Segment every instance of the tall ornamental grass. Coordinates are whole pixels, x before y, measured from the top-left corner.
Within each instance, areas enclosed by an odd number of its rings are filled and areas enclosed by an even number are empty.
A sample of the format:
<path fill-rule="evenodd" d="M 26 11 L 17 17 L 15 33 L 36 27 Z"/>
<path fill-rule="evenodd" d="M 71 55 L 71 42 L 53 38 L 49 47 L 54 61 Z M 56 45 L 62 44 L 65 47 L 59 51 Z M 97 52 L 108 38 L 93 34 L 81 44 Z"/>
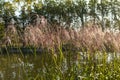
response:
<path fill-rule="evenodd" d="M 61 46 L 65 49 L 72 49 L 82 51 L 88 51 L 92 52 L 99 51 L 118 52 L 120 52 L 120 40 L 119 38 L 120 34 L 119 29 L 118 31 L 114 31 L 110 29 L 107 28 L 103 31 L 100 25 L 94 24 L 89 24 L 85 26 L 87 27 L 77 29 L 77 30 L 73 28 L 66 28 L 62 26 L 56 24 L 50 25 L 45 25 L 43 28 L 43 25 L 39 24 L 35 25 L 31 25 L 27 26 L 21 33 L 18 29 L 16 29 L 14 25 L 10 25 L 6 30 L 6 31 L 5 35 L 1 41 L 3 41 L 1 45 L 9 45 L 13 46 L 17 45 L 18 47 L 22 46 L 26 47 L 29 46 L 33 46 L 37 48 L 38 47 L 49 49 L 53 49 L 55 50 L 59 48 L 59 46 Z"/>

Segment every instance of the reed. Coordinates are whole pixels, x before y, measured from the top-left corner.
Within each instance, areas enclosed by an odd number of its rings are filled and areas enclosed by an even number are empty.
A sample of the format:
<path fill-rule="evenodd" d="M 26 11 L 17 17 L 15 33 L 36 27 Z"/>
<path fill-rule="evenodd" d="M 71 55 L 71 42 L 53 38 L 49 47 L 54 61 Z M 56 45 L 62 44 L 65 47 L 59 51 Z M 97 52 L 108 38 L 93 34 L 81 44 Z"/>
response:
<path fill-rule="evenodd" d="M 93 52 L 98 51 L 118 52 L 120 52 L 120 44 L 119 46 L 120 41 L 119 36 L 120 36 L 120 32 L 114 32 L 109 29 L 107 29 L 104 31 L 103 32 L 101 26 L 95 24 L 86 25 L 86 27 L 75 30 L 76 29 L 70 28 L 68 29 L 59 25 L 55 24 L 50 25 L 46 25 L 46 23 L 43 25 L 36 25 L 32 26 L 32 25 L 27 26 L 23 32 L 23 35 L 21 32 L 21 35 L 18 35 L 18 31 L 15 27 L 14 25 L 10 25 L 6 30 L 6 34 L 4 38 L 5 38 L 9 37 L 12 43 L 12 45 L 15 44 L 24 44 L 24 46 L 31 46 L 45 48 L 51 49 L 54 48 L 54 49 L 59 47 L 57 46 L 62 46 L 67 45 L 72 48 L 74 48 L 80 51 L 81 50 Z M 21 37 L 19 36 L 22 36 L 22 42 L 21 39 L 20 39 Z M 14 39 L 15 38 L 17 39 Z M 15 42 L 16 41 L 18 42 Z M 70 46 L 71 45 L 73 46 Z"/>
<path fill-rule="evenodd" d="M 85 80 L 104 79 L 104 80 L 108 79 L 109 80 L 120 79 L 120 67 L 119 63 L 120 60 L 118 55 L 117 52 L 119 52 L 120 44 L 119 46 L 120 41 L 119 37 L 120 33 L 115 33 L 109 30 L 103 31 L 102 30 L 98 25 L 93 25 L 82 28 L 77 30 L 73 29 L 68 29 L 61 27 L 57 25 L 53 25 L 54 27 L 53 29 L 51 25 L 50 28 L 47 26 L 43 28 L 42 29 L 36 26 L 30 26 L 25 28 L 25 29 L 21 35 L 18 35 L 18 31 L 15 27 L 16 31 L 13 35 L 13 30 L 12 32 L 10 28 L 11 33 L 7 34 L 7 32 L 5 37 L 7 37 L 8 36 L 11 40 L 12 44 L 10 45 L 17 44 L 13 39 L 20 41 L 17 43 L 21 43 L 24 41 L 25 45 L 24 46 L 28 47 L 33 46 L 35 50 L 33 52 L 35 56 L 19 54 L 12 54 L 10 55 L 7 48 L 6 47 L 7 54 L 7 58 L 6 55 L 0 55 L 0 65 L 1 63 L 0 70 L 1 68 L 0 75 L 0 79 L 3 80 L 12 79 L 19 80 L 17 79 L 24 80 L 32 80 L 30 79 L 37 80 L 66 80 Z M 49 51 L 44 52 L 40 55 L 35 52 L 37 47 L 47 48 Z M 23 37 L 22 41 L 19 40 Z M 113 53 L 106 52 L 109 51 Z M 9 44 L 5 44 L 6 46 Z M 14 37 L 10 37 L 13 36 L 14 34 Z"/>

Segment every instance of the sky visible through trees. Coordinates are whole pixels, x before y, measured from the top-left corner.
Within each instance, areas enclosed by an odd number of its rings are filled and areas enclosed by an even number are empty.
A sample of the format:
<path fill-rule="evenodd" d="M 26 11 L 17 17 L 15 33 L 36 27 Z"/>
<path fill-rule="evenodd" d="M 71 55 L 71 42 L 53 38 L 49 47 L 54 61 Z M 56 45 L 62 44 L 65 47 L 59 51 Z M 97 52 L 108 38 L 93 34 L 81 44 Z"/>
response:
<path fill-rule="evenodd" d="M 0 4 L 0 12 L 1 18 L 2 18 L 4 23 L 7 22 L 9 22 L 13 19 L 17 22 L 27 23 L 29 21 L 31 14 L 32 13 L 36 13 L 36 14 L 45 16 L 48 20 L 51 23 L 55 22 L 60 23 L 64 23 L 69 26 L 72 22 L 72 26 L 76 27 L 74 26 L 76 25 L 83 26 L 89 22 L 91 21 L 95 23 L 99 23 L 103 28 L 107 27 L 111 27 L 118 28 L 119 30 L 120 18 L 120 12 L 119 14 L 120 8 L 120 1 L 118 0 L 6 0 L 2 0 Z M 6 16 L 7 14 L 7 18 Z M 9 18 L 10 20 L 8 20 Z M 76 24 L 77 23 L 79 24 Z"/>

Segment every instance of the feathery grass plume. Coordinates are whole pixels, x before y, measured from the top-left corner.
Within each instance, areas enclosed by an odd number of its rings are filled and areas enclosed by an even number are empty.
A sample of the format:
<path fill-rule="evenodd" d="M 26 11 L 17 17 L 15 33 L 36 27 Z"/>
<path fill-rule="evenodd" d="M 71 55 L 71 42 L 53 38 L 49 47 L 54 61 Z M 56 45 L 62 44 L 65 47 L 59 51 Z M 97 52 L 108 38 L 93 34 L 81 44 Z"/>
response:
<path fill-rule="evenodd" d="M 29 31 L 30 33 L 30 27 L 26 27 L 24 31 L 24 40 L 23 38 L 25 45 L 24 46 L 30 45 L 29 44 L 29 37 L 30 39 L 29 35 L 30 37 Z"/>
<path fill-rule="evenodd" d="M 61 44 L 61 40 L 59 35 L 55 35 L 55 47 L 57 48 L 58 46 L 58 49 Z"/>
<path fill-rule="evenodd" d="M 9 36 L 7 36 L 4 40 L 4 44 L 7 46 L 13 45 L 12 44 L 11 40 Z"/>
<path fill-rule="evenodd" d="M 13 47 L 15 44 L 15 46 L 18 45 L 19 41 L 20 42 L 18 33 L 16 27 L 15 29 L 15 25 L 12 24 L 8 25 L 8 26 L 5 30 L 5 34 L 4 39 L 5 39 L 10 42 Z"/>
<path fill-rule="evenodd" d="M 119 51 L 117 52 L 120 52 L 120 32 L 116 34 L 115 38 L 116 42 L 118 45 Z"/>
<path fill-rule="evenodd" d="M 67 47 L 72 48 L 74 49 L 78 47 L 79 45 L 79 33 L 76 31 L 74 30 L 76 29 L 70 28 L 65 30 L 69 31 L 67 32 L 69 33 L 69 37 L 70 37 L 68 41 L 66 41 L 65 46 L 69 46 Z"/>
<path fill-rule="evenodd" d="M 80 48 L 78 49 L 83 50 L 87 51 L 87 50 L 92 52 L 100 50 L 99 51 L 109 50 L 107 51 L 119 51 L 120 49 L 120 39 L 119 41 L 120 32 L 114 34 L 114 32 L 111 32 L 109 29 L 105 31 L 102 31 L 102 28 L 98 25 L 94 24 L 87 25 L 86 27 L 79 29 L 81 30 L 69 29 L 65 29 L 65 28 L 55 24 L 56 25 L 52 24 L 54 25 L 50 25 L 39 27 L 42 25 L 36 26 L 29 25 L 29 27 L 26 27 L 24 31 L 23 40 L 23 41 L 25 44 L 25 46 L 31 45 L 36 47 L 49 48 L 47 49 L 55 48 L 61 45 L 61 42 L 64 45 L 66 45 L 73 48 Z M 18 34 L 17 33 L 17 30 L 13 27 L 10 26 L 7 31 L 6 33 L 6 35 L 9 29 L 10 31 L 8 32 Z M 12 38 L 11 35 L 7 35 L 10 36 L 10 40 Z M 70 46 L 71 45 L 73 46 Z"/>
<path fill-rule="evenodd" d="M 42 46 L 44 35 L 42 31 L 37 27 L 34 27 L 32 30 L 35 37 L 35 40 L 36 44 L 35 45 L 39 47 L 40 46 Z"/>
<path fill-rule="evenodd" d="M 81 48 L 84 48 L 86 50 L 94 50 L 92 51 L 98 50 L 103 46 L 102 43 L 104 37 L 104 33 L 103 33 L 101 28 L 100 28 L 95 25 L 91 25 L 93 26 L 86 27 L 80 30 L 80 42 Z"/>
<path fill-rule="evenodd" d="M 17 30 L 14 25 L 11 24 L 10 26 L 9 24 L 6 30 L 6 32 L 9 32 L 15 34 L 17 33 Z"/>
<path fill-rule="evenodd" d="M 60 47 L 62 42 L 61 33 L 61 27 L 57 25 L 56 26 L 54 29 L 54 36 L 55 46 L 54 44 L 55 48 L 59 48 Z"/>
<path fill-rule="evenodd" d="M 42 42 L 41 43 L 43 36 L 42 32 L 38 27 L 34 27 L 30 26 L 28 27 L 26 27 L 24 33 L 24 40 L 26 41 L 24 41 L 26 45 L 32 45 L 38 47 Z"/>
<path fill-rule="evenodd" d="M 32 32 L 33 27 L 31 26 L 27 27 L 26 26 L 24 33 L 24 38 L 26 39 L 24 39 L 26 43 L 26 45 L 34 45 L 35 41 L 35 38 L 33 30 Z"/>
<path fill-rule="evenodd" d="M 74 40 L 75 39 L 75 35 L 74 31 L 76 30 L 70 29 L 69 28 L 69 32 L 71 40 Z"/>
<path fill-rule="evenodd" d="M 70 36 L 68 30 L 67 30 L 64 28 L 62 28 L 61 31 L 61 39 L 63 44 L 69 41 L 70 40 Z"/>
<path fill-rule="evenodd" d="M 44 42 L 43 46 L 46 48 L 50 49 L 54 48 L 54 42 L 55 44 L 54 40 L 54 36 L 53 33 L 47 33 L 49 34 L 45 34 L 44 41 Z"/>
<path fill-rule="evenodd" d="M 119 50 L 119 46 L 117 41 L 116 40 L 114 35 L 112 35 L 114 34 L 110 32 L 106 32 L 104 38 L 104 44 L 106 48 L 106 51 L 115 52 L 113 51 L 118 51 Z"/>

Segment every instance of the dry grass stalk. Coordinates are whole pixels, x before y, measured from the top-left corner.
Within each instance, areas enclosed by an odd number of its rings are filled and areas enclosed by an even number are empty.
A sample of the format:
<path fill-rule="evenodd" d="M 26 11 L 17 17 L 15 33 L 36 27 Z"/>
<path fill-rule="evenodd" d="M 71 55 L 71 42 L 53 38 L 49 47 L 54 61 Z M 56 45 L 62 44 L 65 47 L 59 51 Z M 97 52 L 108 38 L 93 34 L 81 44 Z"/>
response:
<path fill-rule="evenodd" d="M 69 47 L 74 48 L 74 47 L 79 49 L 82 50 L 88 50 L 92 52 L 97 51 L 105 51 L 103 50 L 110 51 L 115 51 L 120 52 L 120 32 L 115 33 L 108 30 L 107 30 L 103 32 L 101 27 L 100 27 L 97 25 L 86 25 L 88 26 L 81 29 L 76 31 L 77 30 L 71 29 L 66 29 L 55 24 L 56 25 L 50 26 L 46 25 L 46 23 L 42 22 L 41 22 L 42 24 L 38 26 L 39 25 L 34 26 L 34 27 L 30 25 L 30 26 L 25 28 L 24 33 L 23 40 L 25 44 L 25 46 L 29 46 L 30 45 L 38 47 L 46 48 L 50 49 L 52 48 L 56 48 L 61 45 L 70 44 Z M 10 25 L 7 30 L 6 34 L 7 34 L 8 31 L 12 33 L 17 34 L 17 30 L 12 26 Z M 8 35 L 7 36 L 11 37 L 10 38 L 10 39 L 13 38 Z M 71 45 L 73 46 L 70 46 Z"/>
<path fill-rule="evenodd" d="M 18 45 L 19 41 L 19 38 L 18 33 L 16 27 L 12 24 L 10 24 L 10 26 L 9 24 L 5 30 L 5 36 L 3 38 L 3 44 L 8 45 Z"/>
<path fill-rule="evenodd" d="M 92 52 L 94 51 L 98 51 L 98 50 L 100 51 L 107 50 L 111 49 L 112 52 L 114 50 L 119 51 L 120 47 L 120 45 L 119 46 L 118 42 L 120 43 L 120 40 L 116 38 L 119 36 L 120 36 L 120 33 L 114 34 L 111 32 L 104 32 L 103 33 L 102 28 L 98 27 L 97 25 L 93 25 L 83 28 L 79 31 L 80 30 L 76 31 L 72 29 L 67 29 L 59 27 L 59 28 L 55 28 L 56 27 L 58 27 L 56 24 L 56 26 L 54 25 L 54 29 L 53 27 L 50 31 L 45 32 L 39 28 L 35 27 L 31 27 L 30 31 L 28 28 L 28 32 L 26 32 L 27 35 L 25 36 L 29 39 L 28 40 L 27 42 L 34 43 L 32 44 L 31 45 L 35 44 L 33 45 L 38 45 L 38 47 L 41 43 L 43 46 L 44 47 L 51 48 L 55 48 L 55 47 L 60 45 L 62 42 L 63 46 L 65 44 L 70 44 L 74 45 L 70 47 L 76 47 L 80 49 L 88 50 Z"/>

